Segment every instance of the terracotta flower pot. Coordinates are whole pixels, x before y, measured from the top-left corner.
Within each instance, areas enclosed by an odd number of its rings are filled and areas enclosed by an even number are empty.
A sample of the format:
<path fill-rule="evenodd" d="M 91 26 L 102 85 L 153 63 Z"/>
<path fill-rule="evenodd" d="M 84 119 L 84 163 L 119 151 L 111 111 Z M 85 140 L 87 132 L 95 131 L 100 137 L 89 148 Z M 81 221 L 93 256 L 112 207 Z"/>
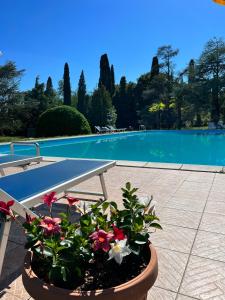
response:
<path fill-rule="evenodd" d="M 89 300 L 93 299 L 102 300 L 146 300 L 148 291 L 153 285 L 157 277 L 158 273 L 158 268 L 157 255 L 154 247 L 150 244 L 151 257 L 150 261 L 148 265 L 144 271 L 136 277 L 129 281 L 125 283 L 118 286 L 102 290 L 97 290 L 80 292 L 59 288 L 44 282 L 37 277 L 32 270 L 30 265 L 31 259 L 31 252 L 28 252 L 25 258 L 25 262 L 22 276 L 23 282 L 25 288 L 32 298 L 37 299 L 41 299 L 48 300 L 52 299 L 57 300 L 68 300 L 72 299 L 83 300 Z"/>

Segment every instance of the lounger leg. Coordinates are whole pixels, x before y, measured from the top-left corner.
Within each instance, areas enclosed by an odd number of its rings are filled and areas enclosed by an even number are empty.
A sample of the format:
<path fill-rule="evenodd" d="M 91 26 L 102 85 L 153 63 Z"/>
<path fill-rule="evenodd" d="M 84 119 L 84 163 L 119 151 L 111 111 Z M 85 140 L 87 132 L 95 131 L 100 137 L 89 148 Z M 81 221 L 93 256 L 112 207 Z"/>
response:
<path fill-rule="evenodd" d="M 1 223 L 0 234 L 0 240 L 1 238 L 0 245 L 0 277 L 1 275 L 4 259 L 5 253 L 7 245 L 8 238 L 11 224 L 11 223 L 10 219 L 9 221 Z"/>
<path fill-rule="evenodd" d="M 104 197 L 104 200 L 107 200 L 108 199 L 108 195 L 107 192 L 104 178 L 103 174 L 100 174 L 99 176 L 100 180 L 103 193 Z"/>
<path fill-rule="evenodd" d="M 1 176 L 5 176 L 4 168 L 3 170 L 1 167 L 0 172 Z"/>

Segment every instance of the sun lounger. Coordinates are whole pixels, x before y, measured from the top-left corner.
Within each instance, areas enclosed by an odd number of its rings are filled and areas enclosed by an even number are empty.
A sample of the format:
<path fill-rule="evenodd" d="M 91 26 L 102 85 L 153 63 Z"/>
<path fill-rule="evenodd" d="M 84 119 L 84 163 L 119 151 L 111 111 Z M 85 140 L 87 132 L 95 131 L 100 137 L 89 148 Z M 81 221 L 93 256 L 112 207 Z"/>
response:
<path fill-rule="evenodd" d="M 13 142 L 10 144 L 11 154 L 4 155 L 0 156 L 0 173 L 3 177 L 5 174 L 4 169 L 10 167 L 17 167 L 19 166 L 24 168 L 25 170 L 30 163 L 34 162 L 39 163 L 42 159 L 42 157 L 40 155 L 40 149 L 38 143 L 28 142 Z M 16 145 L 31 145 L 36 147 L 36 156 L 14 155 L 14 146 Z"/>
<path fill-rule="evenodd" d="M 11 175 L 5 176 L 0 178 L 0 197 L 1 201 L 8 201 L 12 199 L 14 200 L 13 211 L 17 214 L 24 217 L 26 212 L 31 215 L 36 216 L 36 215 L 30 208 L 37 204 L 42 202 L 42 197 L 47 193 L 54 191 L 57 193 L 66 192 L 91 195 L 102 196 L 106 200 L 108 196 L 104 180 L 103 173 L 115 165 L 115 161 L 94 160 L 76 159 L 67 159 L 62 161 L 51 164 Z M 76 185 L 97 175 L 99 176 L 102 189 L 102 193 L 94 193 L 87 191 L 68 190 Z M 0 275 L 2 267 L 4 256 L 7 244 L 8 236 L 10 228 L 10 221 L 2 223 L 0 230 L 2 234 L 0 238 Z"/>
<path fill-rule="evenodd" d="M 125 128 L 116 128 L 112 126 L 107 126 L 110 130 L 114 132 L 119 132 L 124 131 L 127 129 Z"/>

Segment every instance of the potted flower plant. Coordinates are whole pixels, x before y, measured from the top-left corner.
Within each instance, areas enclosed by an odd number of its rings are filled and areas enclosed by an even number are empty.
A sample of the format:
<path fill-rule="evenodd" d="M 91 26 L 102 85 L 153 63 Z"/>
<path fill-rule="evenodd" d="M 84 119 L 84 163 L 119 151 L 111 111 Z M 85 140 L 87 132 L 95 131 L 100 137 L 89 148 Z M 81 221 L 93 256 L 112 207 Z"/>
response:
<path fill-rule="evenodd" d="M 88 212 L 81 208 L 76 198 L 65 195 L 68 202 L 68 208 L 66 213 L 62 213 L 57 217 L 52 217 L 52 205 L 57 199 L 54 192 L 44 196 L 44 202 L 49 206 L 50 216 L 43 216 L 36 218 L 27 215 L 26 222 L 23 224 L 27 238 L 26 248 L 29 249 L 25 259 L 23 274 L 23 283 L 28 293 L 35 299 L 76 299 L 80 300 L 91 299 L 116 299 L 120 300 L 125 299 L 133 300 L 138 299 L 142 300 L 147 299 L 147 293 L 154 283 L 158 272 L 156 251 L 149 241 L 150 233 L 149 228 L 161 228 L 158 222 L 151 197 L 144 200 L 138 198 L 136 194 L 137 189 L 132 187 L 128 182 L 123 190 L 123 209 L 119 209 L 115 202 L 106 201 L 92 205 Z M 79 211 L 80 217 L 77 222 L 71 222 L 71 214 L 73 210 Z"/>

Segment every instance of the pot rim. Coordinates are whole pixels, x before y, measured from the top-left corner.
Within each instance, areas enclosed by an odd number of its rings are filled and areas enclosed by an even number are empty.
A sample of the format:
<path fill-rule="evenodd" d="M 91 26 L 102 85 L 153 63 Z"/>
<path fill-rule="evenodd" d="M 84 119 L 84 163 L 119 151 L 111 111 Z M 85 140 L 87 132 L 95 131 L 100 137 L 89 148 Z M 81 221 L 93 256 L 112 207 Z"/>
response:
<path fill-rule="evenodd" d="M 31 263 L 30 265 L 31 257 L 31 251 L 28 251 L 25 257 L 24 263 L 25 262 L 23 270 L 23 276 L 27 277 L 28 278 L 34 278 L 39 280 L 38 284 L 42 286 L 43 289 L 48 290 L 54 289 L 56 292 L 63 295 L 64 294 L 68 295 L 68 294 L 76 296 L 86 296 L 103 294 L 105 295 L 111 293 L 112 293 L 113 290 L 115 294 L 121 292 L 129 287 L 130 288 L 131 288 L 137 285 L 142 281 L 146 279 L 152 274 L 154 274 L 156 270 L 158 270 L 157 256 L 156 251 L 153 245 L 150 242 L 149 247 L 151 253 L 151 257 L 149 262 L 146 268 L 139 275 L 132 279 L 128 281 L 117 286 L 105 289 L 101 289 L 84 291 L 80 291 L 60 288 L 53 285 L 54 284 L 49 284 L 38 278 L 31 268 Z"/>

